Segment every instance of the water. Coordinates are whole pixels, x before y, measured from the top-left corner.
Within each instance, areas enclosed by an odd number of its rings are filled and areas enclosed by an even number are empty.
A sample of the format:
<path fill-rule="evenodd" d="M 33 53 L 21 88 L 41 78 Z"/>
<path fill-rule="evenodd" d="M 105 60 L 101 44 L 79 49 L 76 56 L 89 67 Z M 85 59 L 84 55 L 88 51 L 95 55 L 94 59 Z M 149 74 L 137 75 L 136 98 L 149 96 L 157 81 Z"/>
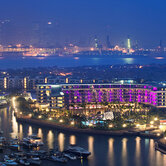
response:
<path fill-rule="evenodd" d="M 42 139 L 45 144 L 44 149 L 46 150 L 58 147 L 62 151 L 70 144 L 77 144 L 89 150 L 93 154 L 87 159 L 89 160 L 85 160 L 69 161 L 65 166 L 146 166 L 166 166 L 166 155 L 164 155 L 154 149 L 154 139 L 146 139 L 138 137 L 115 137 L 96 135 L 77 134 L 68 132 L 58 131 L 54 129 L 39 127 L 39 126 L 24 124 L 18 124 L 11 110 L 6 108 L 0 110 L 0 129 L 4 131 L 4 134 L 8 139 L 17 137 L 21 138 L 25 137 L 29 134 L 38 134 Z M 47 165 L 52 166 L 56 164 L 52 162 L 45 163 L 44 161 L 43 165 Z M 57 166 L 61 166 L 62 164 L 56 163 Z"/>
<path fill-rule="evenodd" d="M 124 58 L 116 57 L 118 58 L 113 57 L 95 58 L 82 58 L 76 59 L 73 57 L 57 57 L 39 58 L 32 58 L 28 57 L 30 58 L 20 58 L 0 59 L 0 69 L 13 68 L 33 67 L 46 67 L 50 66 L 69 67 L 85 66 L 96 65 L 106 65 L 125 64 L 139 64 L 143 65 L 144 64 L 166 64 L 166 58 L 161 59 L 157 59 L 154 57 L 138 57 Z"/>

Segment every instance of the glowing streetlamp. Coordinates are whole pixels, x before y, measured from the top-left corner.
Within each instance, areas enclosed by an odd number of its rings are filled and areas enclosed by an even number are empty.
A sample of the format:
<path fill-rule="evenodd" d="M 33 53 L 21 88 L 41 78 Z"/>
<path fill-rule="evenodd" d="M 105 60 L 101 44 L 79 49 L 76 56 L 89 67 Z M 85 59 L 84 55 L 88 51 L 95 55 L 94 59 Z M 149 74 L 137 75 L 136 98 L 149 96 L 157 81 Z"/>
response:
<path fill-rule="evenodd" d="M 150 124 L 153 125 L 154 123 L 154 121 L 150 121 Z"/>
<path fill-rule="evenodd" d="M 61 119 L 58 121 L 61 123 L 63 123 L 63 120 Z"/>
<path fill-rule="evenodd" d="M 124 128 L 128 125 L 125 124 L 123 124 L 122 127 Z"/>
<path fill-rule="evenodd" d="M 74 125 L 76 123 L 73 121 L 72 120 L 71 125 Z"/>
<path fill-rule="evenodd" d="M 32 114 L 27 115 L 31 118 L 32 116 Z"/>
<path fill-rule="evenodd" d="M 92 124 L 91 122 L 89 125 L 90 127 L 94 125 Z"/>
<path fill-rule="evenodd" d="M 157 136 L 160 136 L 160 133 L 157 133 Z"/>
<path fill-rule="evenodd" d="M 136 124 L 137 129 L 139 126 L 140 128 L 140 124 Z"/>
<path fill-rule="evenodd" d="M 113 124 L 111 124 L 110 123 L 109 128 L 112 128 L 113 126 Z"/>
<path fill-rule="evenodd" d="M 155 116 L 154 121 L 157 121 L 159 119 L 156 117 Z"/>

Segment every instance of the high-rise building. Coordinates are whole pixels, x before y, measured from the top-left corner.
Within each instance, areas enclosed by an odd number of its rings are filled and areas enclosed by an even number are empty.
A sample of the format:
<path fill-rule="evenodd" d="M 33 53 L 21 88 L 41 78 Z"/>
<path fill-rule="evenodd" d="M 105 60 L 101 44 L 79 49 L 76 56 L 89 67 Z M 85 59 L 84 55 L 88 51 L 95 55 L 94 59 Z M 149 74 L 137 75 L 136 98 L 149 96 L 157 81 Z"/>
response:
<path fill-rule="evenodd" d="M 106 40 L 106 44 L 107 48 L 111 48 L 110 40 L 109 35 L 107 35 Z"/>

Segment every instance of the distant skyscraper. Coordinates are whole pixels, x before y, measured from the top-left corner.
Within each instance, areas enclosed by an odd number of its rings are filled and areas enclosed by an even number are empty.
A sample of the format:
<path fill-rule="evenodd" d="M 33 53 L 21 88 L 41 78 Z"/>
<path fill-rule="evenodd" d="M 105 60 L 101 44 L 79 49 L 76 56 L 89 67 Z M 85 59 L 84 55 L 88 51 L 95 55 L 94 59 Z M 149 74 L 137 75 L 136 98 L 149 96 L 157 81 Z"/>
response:
<path fill-rule="evenodd" d="M 127 43 L 127 48 L 130 49 L 131 49 L 131 40 L 128 36 Z"/>
<path fill-rule="evenodd" d="M 131 40 L 128 35 L 127 42 L 127 46 L 128 52 L 130 55 L 131 47 Z"/>
<path fill-rule="evenodd" d="M 161 52 L 165 50 L 164 49 L 163 44 L 161 39 L 158 47 L 157 46 L 157 51 Z"/>
<path fill-rule="evenodd" d="M 96 47 L 94 48 L 98 48 L 99 44 L 97 37 L 95 36 L 94 42 L 95 42 L 94 46 Z"/>
<path fill-rule="evenodd" d="M 111 48 L 110 40 L 109 35 L 107 35 L 106 40 L 106 44 L 107 48 Z"/>

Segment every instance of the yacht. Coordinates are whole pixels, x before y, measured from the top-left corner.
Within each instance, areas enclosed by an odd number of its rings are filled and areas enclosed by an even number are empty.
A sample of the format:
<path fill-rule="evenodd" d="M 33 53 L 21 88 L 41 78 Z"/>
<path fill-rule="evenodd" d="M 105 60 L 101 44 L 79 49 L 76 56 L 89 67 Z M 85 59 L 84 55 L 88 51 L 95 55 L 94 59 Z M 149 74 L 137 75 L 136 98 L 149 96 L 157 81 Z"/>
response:
<path fill-rule="evenodd" d="M 41 138 L 35 135 L 31 135 L 23 139 L 23 145 L 29 147 L 34 147 L 43 146 L 44 144 L 41 140 Z"/>
<path fill-rule="evenodd" d="M 64 152 L 71 153 L 76 155 L 80 157 L 86 158 L 92 153 L 88 151 L 81 147 L 75 145 L 71 145 L 69 146 L 68 147 Z"/>

